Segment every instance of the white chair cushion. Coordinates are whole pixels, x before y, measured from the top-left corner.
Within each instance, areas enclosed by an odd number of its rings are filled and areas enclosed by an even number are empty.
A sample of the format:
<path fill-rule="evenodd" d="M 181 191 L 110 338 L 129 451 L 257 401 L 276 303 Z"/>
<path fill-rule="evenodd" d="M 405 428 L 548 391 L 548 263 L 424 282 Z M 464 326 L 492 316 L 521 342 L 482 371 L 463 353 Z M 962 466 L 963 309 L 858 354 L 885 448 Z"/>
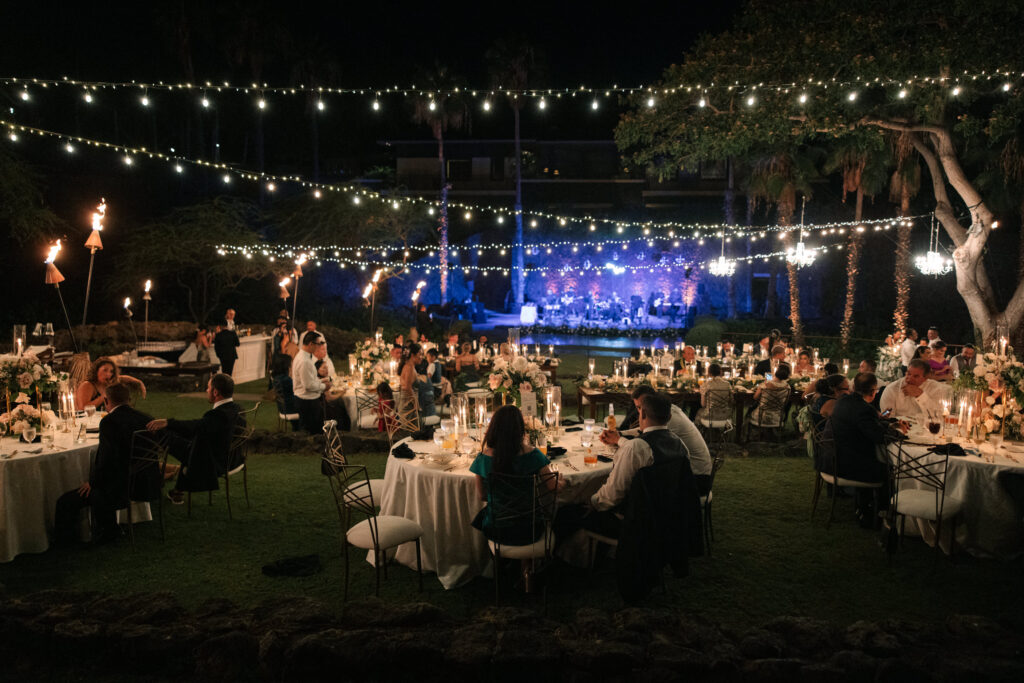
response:
<path fill-rule="evenodd" d="M 376 429 L 378 424 L 378 415 L 364 413 L 359 416 L 358 425 L 360 429 Z"/>
<path fill-rule="evenodd" d="M 705 508 L 707 504 L 713 500 L 713 491 L 709 491 L 707 495 L 700 497 L 700 505 Z"/>
<path fill-rule="evenodd" d="M 291 421 L 300 419 L 298 413 L 292 414 L 283 414 L 279 412 L 279 419 L 284 420 Z"/>
<path fill-rule="evenodd" d="M 938 500 L 934 489 L 908 489 L 899 491 L 898 496 L 893 498 L 897 513 L 902 515 L 919 518 L 931 521 L 937 521 L 938 513 Z M 944 519 L 948 519 L 957 515 L 962 508 L 963 502 L 959 499 L 946 495 L 940 515 Z"/>
<path fill-rule="evenodd" d="M 476 381 L 472 382 L 466 382 L 465 385 L 468 388 L 474 388 L 481 387 L 482 383 L 481 381 Z"/>
<path fill-rule="evenodd" d="M 384 479 L 369 479 L 369 491 L 375 507 L 381 506 L 382 495 L 384 488 Z M 345 493 L 345 501 L 349 500 L 349 496 L 354 496 L 359 502 L 366 503 L 366 483 L 350 486 Z"/>
<path fill-rule="evenodd" d="M 724 420 L 717 420 L 705 418 L 699 418 L 699 423 L 706 428 L 717 429 L 731 430 L 732 428 L 731 420 L 726 419 Z"/>
<path fill-rule="evenodd" d="M 846 478 L 837 478 L 830 474 L 823 472 L 819 472 L 821 478 L 827 483 L 834 486 L 857 488 L 880 488 L 882 483 L 876 483 L 845 479 Z"/>
<path fill-rule="evenodd" d="M 553 544 L 552 533 L 549 529 L 547 533 L 550 540 L 546 545 L 544 537 L 529 545 L 523 545 L 519 546 L 502 544 L 499 546 L 492 541 L 488 540 L 488 545 L 492 554 L 496 554 L 499 550 L 501 558 L 512 559 L 517 559 L 521 560 L 526 559 L 540 558 L 546 556 L 546 547 L 551 547 Z"/>
<path fill-rule="evenodd" d="M 375 516 L 378 533 L 378 543 L 380 548 L 388 548 L 393 547 L 416 540 L 423 535 L 423 531 L 419 524 L 403 517 L 393 516 Z M 372 519 L 367 519 L 355 525 L 348 530 L 347 535 L 348 542 L 354 546 L 369 550 L 374 549 L 373 539 L 370 526 Z"/>
<path fill-rule="evenodd" d="M 441 419 L 438 415 L 431 415 L 433 416 L 428 416 L 422 419 L 422 423 L 426 426 L 435 425 L 439 424 Z"/>
<path fill-rule="evenodd" d="M 772 411 L 765 411 L 763 415 L 763 421 L 759 421 L 758 417 L 758 413 L 756 410 L 749 416 L 749 423 L 755 426 L 766 428 L 777 428 L 781 426 L 781 415 Z"/>

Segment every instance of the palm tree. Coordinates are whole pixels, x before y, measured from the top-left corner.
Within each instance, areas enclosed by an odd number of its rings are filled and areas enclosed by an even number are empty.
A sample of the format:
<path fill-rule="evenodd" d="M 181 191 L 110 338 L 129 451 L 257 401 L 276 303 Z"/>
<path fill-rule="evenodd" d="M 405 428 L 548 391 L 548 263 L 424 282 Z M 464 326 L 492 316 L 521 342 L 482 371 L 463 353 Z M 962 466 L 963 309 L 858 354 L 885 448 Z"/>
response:
<path fill-rule="evenodd" d="M 465 101 L 454 92 L 458 87 L 458 81 L 447 67 L 435 63 L 433 70 L 425 75 L 423 95 L 414 100 L 413 121 L 428 125 L 438 145 L 438 157 L 441 181 L 439 215 L 440 299 L 441 305 L 447 304 L 448 254 L 448 192 L 450 188 L 446 173 L 444 151 L 444 136 L 447 131 L 459 129 L 469 121 L 469 111 Z"/>
<path fill-rule="evenodd" d="M 516 311 L 524 304 L 525 285 L 522 202 L 522 159 L 520 129 L 520 114 L 526 99 L 519 93 L 527 89 L 530 75 L 537 70 L 538 52 L 524 37 L 507 37 L 498 40 L 486 53 L 493 88 L 512 92 L 508 99 L 514 115 L 515 193 L 515 244 L 512 269 L 514 273 L 512 284 Z"/>
<path fill-rule="evenodd" d="M 833 149 L 825 165 L 826 172 L 839 172 L 843 182 L 843 202 L 849 193 L 855 193 L 854 220 L 859 222 L 863 216 L 863 201 L 865 194 L 872 196 L 883 188 L 887 180 L 886 168 L 889 158 L 882 138 L 875 135 L 853 135 L 841 139 Z M 840 327 L 840 344 L 843 349 L 847 349 L 852 332 L 857 275 L 860 256 L 864 241 L 863 226 L 850 231 L 847 248 L 846 274 L 847 278 L 843 320 Z"/>
<path fill-rule="evenodd" d="M 810 180 L 817 175 L 814 163 L 815 149 L 801 148 L 781 150 L 757 161 L 752 168 L 748 191 L 755 201 L 762 201 L 775 206 L 779 225 L 791 227 L 796 208 L 797 195 L 802 194 L 805 198 L 811 195 Z M 802 346 L 804 342 L 800 305 L 799 277 L 798 266 L 788 262 L 786 266 L 789 281 L 790 311 L 789 315 L 795 344 Z M 785 248 L 792 247 L 792 231 L 785 231 L 782 241 Z"/>

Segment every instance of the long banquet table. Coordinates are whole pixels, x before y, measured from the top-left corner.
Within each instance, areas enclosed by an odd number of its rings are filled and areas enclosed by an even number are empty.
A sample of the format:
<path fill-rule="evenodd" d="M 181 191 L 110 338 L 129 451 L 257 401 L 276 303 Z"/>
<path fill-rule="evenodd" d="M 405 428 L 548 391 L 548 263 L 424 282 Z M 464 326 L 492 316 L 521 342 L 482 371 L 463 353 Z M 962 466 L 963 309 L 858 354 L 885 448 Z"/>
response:
<path fill-rule="evenodd" d="M 381 514 L 400 516 L 418 522 L 425 531 L 421 541 L 422 570 L 434 572 L 445 589 L 451 589 L 467 582 L 477 576 L 490 574 L 491 562 L 487 541 L 480 531 L 470 525 L 472 521 L 485 504 L 477 498 L 474 475 L 468 469 L 473 456 L 455 459 L 445 467 L 434 467 L 423 455 L 437 454 L 440 448 L 431 441 L 405 441 L 418 456 L 414 461 L 388 456 L 381 505 Z M 611 464 L 601 462 L 591 466 L 583 464 L 583 452 L 578 446 L 578 434 L 561 431 L 557 444 L 568 449 L 567 455 L 552 458 L 553 464 L 569 484 L 559 495 L 559 503 L 583 502 L 599 489 L 611 471 Z M 416 569 L 415 545 L 411 543 L 398 547 L 395 557 L 400 564 Z M 372 552 L 367 558 L 372 562 Z"/>
<path fill-rule="evenodd" d="M 946 477 L 946 496 L 962 500 L 963 507 L 956 521 L 956 546 L 976 556 L 1007 559 L 1020 555 L 1024 550 L 1015 512 L 1014 502 L 998 480 L 999 472 L 1010 471 L 1024 476 L 1024 445 L 1011 443 L 995 451 L 990 443 L 984 443 L 980 449 L 964 444 L 965 451 L 980 451 L 980 455 L 952 456 L 948 458 Z M 910 442 L 903 447 L 910 454 L 916 456 L 926 453 L 932 441 L 937 441 L 922 433 L 911 433 Z M 907 518 L 907 529 L 914 528 L 930 546 L 935 544 L 935 527 L 931 522 Z M 947 555 L 951 551 L 948 528 L 951 522 L 945 521 L 940 546 Z M 940 462 L 943 456 L 933 455 L 927 459 L 932 462 Z M 894 455 L 895 446 L 890 446 L 890 456 Z M 992 462 L 987 462 L 983 456 L 992 456 Z M 907 483 L 919 488 L 916 482 Z"/>
<path fill-rule="evenodd" d="M 75 444 L 72 435 L 58 432 L 52 449 L 44 449 L 39 443 L 27 444 L 10 437 L 2 439 L 1 455 L 8 456 L 17 451 L 11 458 L 0 458 L 0 562 L 10 562 L 17 554 L 45 552 L 49 547 L 48 533 L 53 527 L 56 500 L 64 493 L 77 487 L 89 478 L 91 462 L 98 445 L 98 435 L 88 434 L 85 443 Z M 36 454 L 25 451 L 43 449 Z"/>

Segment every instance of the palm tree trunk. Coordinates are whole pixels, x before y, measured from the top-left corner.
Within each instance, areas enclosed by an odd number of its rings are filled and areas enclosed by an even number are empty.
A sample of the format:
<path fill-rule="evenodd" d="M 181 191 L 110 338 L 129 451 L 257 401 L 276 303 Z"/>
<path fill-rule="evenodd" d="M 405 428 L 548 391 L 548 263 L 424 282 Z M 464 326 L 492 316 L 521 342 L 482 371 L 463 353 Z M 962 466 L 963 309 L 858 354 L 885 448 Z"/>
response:
<path fill-rule="evenodd" d="M 853 230 L 849 238 L 847 251 L 846 274 L 847 278 L 845 303 L 843 319 L 840 328 L 840 344 L 842 349 L 847 350 L 852 331 L 853 320 L 852 322 L 856 290 L 856 278 L 858 270 L 859 260 L 863 242 L 863 233 Z M 855 220 L 859 222 L 862 218 L 863 202 L 863 188 L 859 184 L 856 193 Z M 864 226 L 857 226 L 858 230 Z"/>
<path fill-rule="evenodd" d="M 439 249 L 440 273 L 440 302 L 443 307 L 447 303 L 448 273 L 448 198 L 449 186 L 447 182 L 444 155 L 444 147 L 443 132 L 438 124 L 435 128 L 435 136 L 438 141 L 438 158 L 440 167 L 441 189 L 441 194 L 439 212 L 439 231 L 440 245 Z"/>
<path fill-rule="evenodd" d="M 727 159 L 727 183 L 724 196 L 724 214 L 725 222 L 729 225 L 735 225 L 735 206 L 734 177 L 732 159 Z M 728 277 L 727 286 L 727 317 L 734 320 L 737 316 L 736 281 L 737 274 Z"/>
<path fill-rule="evenodd" d="M 786 261 L 786 267 L 788 278 L 790 305 L 789 315 L 793 338 L 793 345 L 798 346 L 804 346 L 804 339 L 800 309 L 799 270 L 798 265 Z M 791 212 L 780 212 L 778 216 L 779 224 L 784 226 L 791 225 L 792 216 Z M 787 232 L 782 242 L 787 249 L 793 246 L 791 232 Z"/>
<path fill-rule="evenodd" d="M 910 289 L 910 273 L 911 225 L 904 225 L 902 221 L 898 227 L 897 236 L 898 247 L 895 257 L 895 266 L 894 279 L 896 290 L 896 301 L 893 315 L 894 329 L 904 334 L 907 326 Z M 909 216 L 910 202 L 910 186 L 904 183 L 901 189 L 900 216 Z"/>
<path fill-rule="evenodd" d="M 514 114 L 515 181 L 515 243 L 514 266 L 515 274 L 513 282 L 513 288 L 515 296 L 516 311 L 520 311 L 525 299 L 525 285 L 523 231 L 522 200 L 521 154 L 520 123 L 520 110 L 518 106 L 513 106 Z"/>

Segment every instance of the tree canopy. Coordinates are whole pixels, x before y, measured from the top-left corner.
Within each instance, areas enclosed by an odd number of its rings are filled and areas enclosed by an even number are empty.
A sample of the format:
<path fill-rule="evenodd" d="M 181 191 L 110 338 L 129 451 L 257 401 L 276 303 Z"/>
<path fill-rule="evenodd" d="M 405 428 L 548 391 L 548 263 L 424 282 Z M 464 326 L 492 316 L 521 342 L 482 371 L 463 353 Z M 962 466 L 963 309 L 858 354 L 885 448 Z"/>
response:
<path fill-rule="evenodd" d="M 1024 5 L 993 0 L 909 0 L 898 3 L 852 0 L 842 3 L 821 3 L 808 0 L 751 0 L 733 30 L 702 38 L 682 62 L 666 69 L 660 82 L 637 99 L 636 108 L 622 117 L 615 138 L 628 159 L 662 176 L 693 168 L 699 161 L 769 156 L 780 147 L 811 143 L 833 144 L 850 136 L 905 136 L 925 163 L 931 177 L 936 215 L 956 247 L 957 287 L 977 328 L 990 340 L 999 321 L 1015 329 L 1024 318 L 1024 289 L 1019 285 L 1008 302 L 998 303 L 980 257 L 995 218 L 977 182 L 992 169 L 992 158 L 1003 157 L 1002 167 L 1018 168 L 1024 89 L 1020 69 L 1024 63 L 1024 48 L 1019 41 L 1002 39 L 1007 27 L 1023 24 Z M 1003 184 L 1016 181 L 1007 175 Z"/>

